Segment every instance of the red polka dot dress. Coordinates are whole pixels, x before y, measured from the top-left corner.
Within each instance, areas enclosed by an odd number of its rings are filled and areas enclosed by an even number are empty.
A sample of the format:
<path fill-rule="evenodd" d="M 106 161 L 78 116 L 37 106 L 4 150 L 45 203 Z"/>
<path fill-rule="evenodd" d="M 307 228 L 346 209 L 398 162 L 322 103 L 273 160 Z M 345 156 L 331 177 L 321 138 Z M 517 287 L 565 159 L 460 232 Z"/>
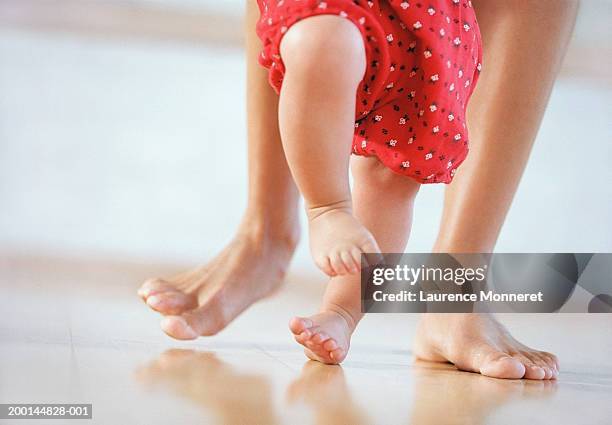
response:
<path fill-rule="evenodd" d="M 279 51 L 281 38 L 290 26 L 301 19 L 322 14 L 334 14 L 350 20 L 358 27 L 364 38 L 368 67 L 357 92 L 357 106 L 352 150 L 354 154 L 377 157 L 385 166 L 396 172 L 413 178 L 422 183 L 450 183 L 458 166 L 463 162 L 468 152 L 468 136 L 465 116 L 467 104 L 476 84 L 481 69 L 482 51 L 480 35 L 474 11 L 470 0 L 258 0 L 261 16 L 256 29 L 264 47 L 258 60 L 269 72 L 270 85 L 280 94 L 285 69 Z"/>

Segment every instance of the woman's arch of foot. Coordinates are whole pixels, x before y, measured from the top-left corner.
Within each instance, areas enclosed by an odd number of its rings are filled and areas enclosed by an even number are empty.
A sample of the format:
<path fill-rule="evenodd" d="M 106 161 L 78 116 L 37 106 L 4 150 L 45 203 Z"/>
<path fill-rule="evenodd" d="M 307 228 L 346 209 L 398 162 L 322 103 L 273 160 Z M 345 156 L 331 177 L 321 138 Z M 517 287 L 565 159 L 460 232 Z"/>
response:
<path fill-rule="evenodd" d="M 161 329 L 175 339 L 187 340 L 216 334 L 253 303 L 271 294 L 281 286 L 296 244 L 286 238 L 281 241 L 263 240 L 246 236 L 238 236 L 215 258 L 206 265 L 168 279 L 149 279 L 138 289 L 138 294 L 149 307 L 163 315 Z"/>

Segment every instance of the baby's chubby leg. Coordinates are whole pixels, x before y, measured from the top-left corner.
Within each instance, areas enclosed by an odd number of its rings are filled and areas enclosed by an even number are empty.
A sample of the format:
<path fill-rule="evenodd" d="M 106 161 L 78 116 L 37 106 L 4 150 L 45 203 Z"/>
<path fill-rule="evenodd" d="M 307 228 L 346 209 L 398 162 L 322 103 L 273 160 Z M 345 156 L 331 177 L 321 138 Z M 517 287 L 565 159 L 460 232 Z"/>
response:
<path fill-rule="evenodd" d="M 395 174 L 374 158 L 354 157 L 353 164 L 354 187 L 353 191 L 356 217 L 371 231 L 384 252 L 403 252 L 411 230 L 413 203 L 420 186 L 414 179 Z M 340 363 L 345 357 L 348 351 L 351 336 L 362 316 L 360 296 L 360 275 L 334 276 L 328 284 L 321 308 L 320 313 L 307 317 L 294 317 L 289 325 L 297 342 L 304 345 L 306 354 L 309 358 L 326 363 Z"/>
<path fill-rule="evenodd" d="M 310 244 L 314 260 L 321 269 L 330 276 L 357 273 L 360 267 L 360 256 L 362 252 L 378 252 L 379 248 L 371 234 L 354 216 L 349 184 L 348 169 L 354 128 L 356 92 L 365 72 L 366 58 L 364 43 L 359 29 L 349 20 L 333 15 L 322 15 L 307 18 L 291 26 L 281 41 L 280 49 L 285 71 L 279 102 L 279 125 L 285 154 L 294 179 L 305 200 L 309 222 Z"/>

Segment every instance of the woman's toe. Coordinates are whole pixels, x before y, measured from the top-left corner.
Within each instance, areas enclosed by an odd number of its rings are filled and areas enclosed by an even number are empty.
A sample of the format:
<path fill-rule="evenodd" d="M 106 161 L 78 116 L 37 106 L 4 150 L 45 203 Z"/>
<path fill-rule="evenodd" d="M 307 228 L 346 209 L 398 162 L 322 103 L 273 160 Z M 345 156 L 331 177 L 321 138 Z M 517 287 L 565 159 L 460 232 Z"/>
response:
<path fill-rule="evenodd" d="M 547 380 L 552 378 L 553 374 L 552 369 L 544 358 L 537 352 L 527 352 L 529 353 L 524 353 L 526 357 L 528 357 L 535 366 L 541 368 L 544 373 L 543 379 Z"/>
<path fill-rule="evenodd" d="M 523 377 L 525 373 L 525 366 L 518 360 L 504 353 L 500 353 L 500 356 L 484 362 L 480 369 L 480 373 L 486 376 L 504 379 L 519 379 Z"/>
<path fill-rule="evenodd" d="M 539 355 L 542 359 L 553 372 L 553 374 L 557 372 L 558 372 L 558 361 L 555 357 L 555 356 L 549 353 L 544 352 L 540 352 Z"/>
<path fill-rule="evenodd" d="M 196 339 L 198 335 L 189 325 L 183 317 L 179 316 L 168 316 L 162 319 L 161 326 L 162 330 L 171 337 L 182 340 L 189 340 Z"/>
<path fill-rule="evenodd" d="M 545 370 L 540 367 L 530 362 L 526 362 L 528 363 L 525 366 L 525 373 L 524 378 L 534 380 L 543 380 L 545 377 Z"/>
<path fill-rule="evenodd" d="M 148 297 L 160 293 L 168 291 L 174 291 L 176 290 L 175 286 L 168 282 L 162 279 L 157 278 L 153 278 L 145 281 L 138 290 L 138 294 L 142 299 L 146 301 Z"/>
<path fill-rule="evenodd" d="M 173 291 L 171 292 L 165 292 L 149 296 L 146 300 L 147 305 L 154 310 L 164 314 L 173 315 L 177 315 L 185 311 L 195 308 L 197 305 L 194 297 L 192 297 L 180 292 Z"/>

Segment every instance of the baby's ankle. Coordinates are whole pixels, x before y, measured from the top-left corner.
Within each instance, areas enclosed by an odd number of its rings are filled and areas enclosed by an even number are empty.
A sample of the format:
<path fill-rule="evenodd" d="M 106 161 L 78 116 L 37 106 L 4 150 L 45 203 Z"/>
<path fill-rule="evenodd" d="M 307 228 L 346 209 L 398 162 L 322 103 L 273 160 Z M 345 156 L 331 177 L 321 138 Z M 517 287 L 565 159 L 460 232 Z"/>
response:
<path fill-rule="evenodd" d="M 306 210 L 307 216 L 310 221 L 320 217 L 334 213 L 343 212 L 341 213 L 353 214 L 352 205 L 351 199 L 343 199 L 341 200 L 324 204 L 319 204 L 307 205 Z"/>
<path fill-rule="evenodd" d="M 363 316 L 362 311 L 351 311 L 351 309 L 345 307 L 337 303 L 329 302 L 325 302 L 321 307 L 320 312 L 330 312 L 335 314 L 341 317 L 346 321 L 348 327 L 351 333 L 355 330 L 357 325 Z"/>

